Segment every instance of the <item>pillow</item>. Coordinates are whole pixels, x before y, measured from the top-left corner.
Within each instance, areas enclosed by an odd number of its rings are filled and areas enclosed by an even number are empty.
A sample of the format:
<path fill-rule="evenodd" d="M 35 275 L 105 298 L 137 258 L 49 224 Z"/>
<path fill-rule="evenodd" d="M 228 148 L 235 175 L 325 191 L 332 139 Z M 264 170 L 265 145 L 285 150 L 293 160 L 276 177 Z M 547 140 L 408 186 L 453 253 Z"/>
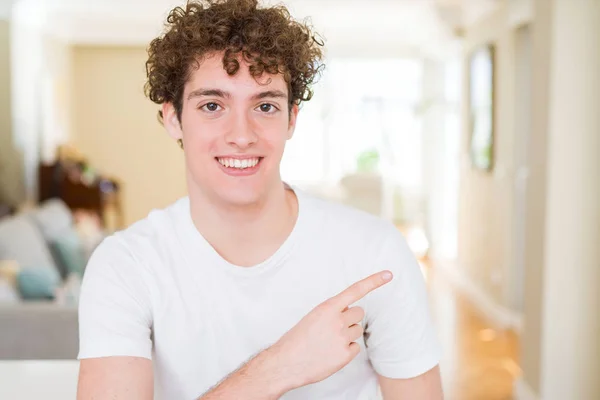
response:
<path fill-rule="evenodd" d="M 56 256 L 63 270 L 61 273 L 65 277 L 71 274 L 76 274 L 81 277 L 83 275 L 87 260 L 85 256 L 85 248 L 76 230 L 68 230 L 51 242 L 52 251 Z"/>
<path fill-rule="evenodd" d="M 60 284 L 60 277 L 57 271 L 52 268 L 44 268 L 24 267 L 19 270 L 17 277 L 17 287 L 22 299 L 27 300 L 50 300 L 54 299 L 56 291 Z"/>

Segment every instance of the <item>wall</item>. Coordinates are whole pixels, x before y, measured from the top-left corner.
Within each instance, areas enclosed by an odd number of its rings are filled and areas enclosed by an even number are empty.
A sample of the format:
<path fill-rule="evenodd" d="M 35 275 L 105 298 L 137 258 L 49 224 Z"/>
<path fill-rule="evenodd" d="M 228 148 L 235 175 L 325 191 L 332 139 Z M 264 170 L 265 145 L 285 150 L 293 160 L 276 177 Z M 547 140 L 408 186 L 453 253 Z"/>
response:
<path fill-rule="evenodd" d="M 547 193 L 544 253 L 544 269 L 542 307 L 542 328 L 540 398 L 547 400 L 576 399 L 600 399 L 600 268 L 600 160 L 597 155 L 600 148 L 600 116 L 598 102 L 600 87 L 600 3 L 596 0 L 584 0 L 573 2 L 554 0 L 551 26 L 550 63 L 548 107 Z"/>
<path fill-rule="evenodd" d="M 17 147 L 13 135 L 12 118 L 11 95 L 11 64 L 10 37 L 11 25 L 9 21 L 0 17 L 0 201 L 13 205 L 18 205 L 24 200 L 23 163 L 22 156 Z"/>
<path fill-rule="evenodd" d="M 70 104 L 72 67 L 71 52 L 71 45 L 53 35 L 45 34 L 43 38 L 44 66 L 41 70 L 40 76 L 42 99 L 41 103 L 40 122 L 42 133 L 40 140 L 40 156 L 43 161 L 51 161 L 55 159 L 57 147 L 67 141 L 70 136 Z"/>
<path fill-rule="evenodd" d="M 462 112 L 463 128 L 461 154 L 461 185 L 459 205 L 459 218 L 458 249 L 459 267 L 479 289 L 489 295 L 497 305 L 509 307 L 508 295 L 509 275 L 512 258 L 512 224 L 514 189 L 514 109 L 512 101 L 514 94 L 514 45 L 509 26 L 507 5 L 501 7 L 465 31 L 464 46 L 465 56 Z M 495 88 L 494 132 L 495 136 L 494 155 L 494 169 L 490 173 L 472 169 L 469 157 L 469 112 L 468 103 L 469 81 L 468 69 L 470 53 L 479 46 L 489 43 L 495 44 Z"/>
<path fill-rule="evenodd" d="M 125 215 L 125 223 L 129 224 L 145 216 L 151 209 L 167 205 L 186 193 L 183 152 L 167 135 L 157 120 L 156 114 L 158 107 L 143 95 L 146 54 L 144 47 L 117 47 L 75 46 L 72 50 L 72 79 L 71 135 L 73 143 L 87 156 L 90 162 L 104 173 L 119 179 L 123 186 L 123 204 Z"/>
<path fill-rule="evenodd" d="M 551 39 L 551 17 L 553 10 L 552 2 L 545 0 L 534 0 L 535 17 L 532 34 L 532 68 L 534 72 L 532 79 L 532 113 L 531 120 L 532 126 L 528 156 L 528 168 L 529 174 L 526 197 L 526 220 L 524 253 L 526 269 L 524 287 L 524 313 L 525 327 L 521 340 L 521 365 L 527 385 L 536 393 L 540 393 L 541 359 L 541 343 L 543 339 L 542 320 L 542 306 L 544 271 L 544 249 L 546 214 L 546 196 L 548 131 L 549 83 L 551 53 L 550 49 Z"/>

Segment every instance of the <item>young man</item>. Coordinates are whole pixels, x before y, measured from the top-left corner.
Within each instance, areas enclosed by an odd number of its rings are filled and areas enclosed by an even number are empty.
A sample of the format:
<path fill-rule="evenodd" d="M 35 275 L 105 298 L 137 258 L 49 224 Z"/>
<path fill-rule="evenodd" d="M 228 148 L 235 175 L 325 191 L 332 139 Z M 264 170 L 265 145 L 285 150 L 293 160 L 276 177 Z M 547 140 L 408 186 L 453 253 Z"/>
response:
<path fill-rule="evenodd" d="M 150 400 L 154 395 L 163 399 L 287 399 L 291 400 L 348 399 L 374 399 L 380 386 L 384 399 L 442 399 L 437 344 L 428 312 L 426 291 L 418 265 L 395 226 L 366 214 L 312 197 L 281 182 L 279 167 L 286 141 L 293 135 L 300 102 L 311 99 L 310 85 L 319 73 L 322 50 L 308 27 L 292 20 L 284 8 L 258 8 L 255 0 L 194 2 L 170 12 L 166 33 L 151 43 L 147 65 L 149 98 L 162 106 L 160 116 L 167 132 L 184 149 L 189 195 L 105 240 L 93 254 L 86 270 L 80 302 L 80 372 L 78 399 Z"/>

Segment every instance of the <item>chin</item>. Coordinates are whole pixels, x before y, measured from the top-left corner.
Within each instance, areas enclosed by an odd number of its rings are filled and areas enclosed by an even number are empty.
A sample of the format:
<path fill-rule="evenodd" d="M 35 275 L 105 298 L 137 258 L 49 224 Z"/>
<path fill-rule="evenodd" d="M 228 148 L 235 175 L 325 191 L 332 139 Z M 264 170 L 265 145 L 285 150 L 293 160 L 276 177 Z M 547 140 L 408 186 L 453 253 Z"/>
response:
<path fill-rule="evenodd" d="M 221 185 L 215 192 L 217 198 L 225 204 L 242 207 L 243 206 L 247 206 L 259 203 L 265 196 L 266 188 L 262 188 L 237 185 Z"/>

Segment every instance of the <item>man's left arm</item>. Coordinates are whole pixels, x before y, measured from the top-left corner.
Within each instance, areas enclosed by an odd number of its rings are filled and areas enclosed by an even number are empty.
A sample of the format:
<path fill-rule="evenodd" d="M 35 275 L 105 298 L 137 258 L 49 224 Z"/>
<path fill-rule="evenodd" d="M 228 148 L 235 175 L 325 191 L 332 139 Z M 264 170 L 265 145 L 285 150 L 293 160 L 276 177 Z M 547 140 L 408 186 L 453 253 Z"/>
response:
<path fill-rule="evenodd" d="M 379 374 L 379 382 L 384 400 L 404 400 L 408 399 L 431 400 L 439 400 L 443 399 L 443 394 L 439 366 L 437 366 L 432 369 L 416 377 L 407 379 L 397 379 L 384 377 Z"/>
<path fill-rule="evenodd" d="M 438 340 L 430 315 L 428 296 L 424 278 L 419 265 L 401 233 L 394 226 L 390 228 L 380 247 L 379 256 L 372 267 L 376 269 L 389 269 L 394 275 L 393 281 L 366 296 L 364 304 L 366 315 L 364 322 L 366 347 L 369 358 L 378 376 L 384 400 L 404 400 L 408 399 L 439 400 L 443 398 L 439 368 L 441 352 Z"/>

